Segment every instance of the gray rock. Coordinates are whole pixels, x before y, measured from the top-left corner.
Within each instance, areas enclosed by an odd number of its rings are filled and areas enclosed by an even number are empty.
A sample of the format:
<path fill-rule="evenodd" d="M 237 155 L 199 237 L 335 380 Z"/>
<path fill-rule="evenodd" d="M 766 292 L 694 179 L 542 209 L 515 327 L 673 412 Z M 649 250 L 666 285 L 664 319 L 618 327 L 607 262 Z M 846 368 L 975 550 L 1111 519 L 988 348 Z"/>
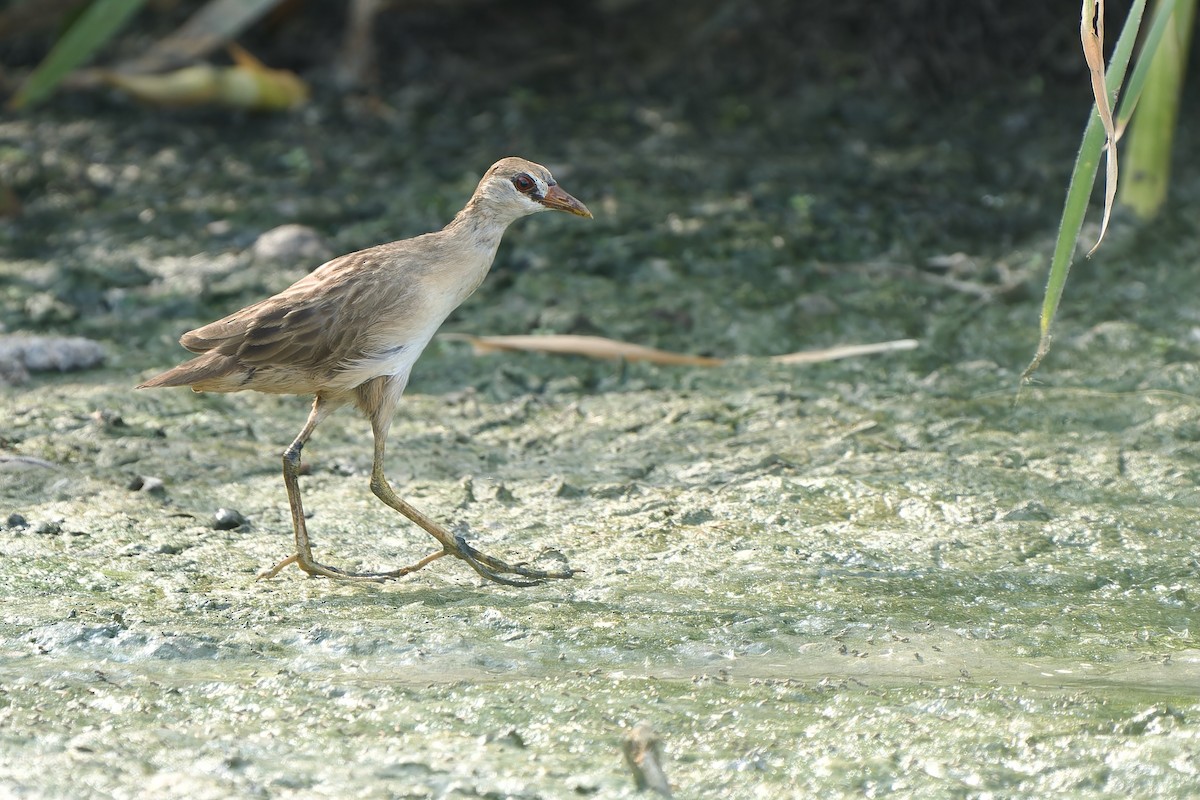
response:
<path fill-rule="evenodd" d="M 267 231 L 260 235 L 251 249 L 255 260 L 280 263 L 298 266 L 306 264 L 315 267 L 332 258 L 333 252 L 322 236 L 315 230 L 306 226 L 295 224 L 285 224 Z"/>
<path fill-rule="evenodd" d="M 241 513 L 234 509 L 220 507 L 214 515 L 213 524 L 213 528 L 217 530 L 230 530 L 238 528 L 246 524 L 247 520 Z"/>
<path fill-rule="evenodd" d="M 25 383 L 32 372 L 58 371 L 63 372 L 93 368 L 102 364 L 106 356 L 105 350 L 98 342 L 80 337 L 4 335 L 0 339 L 0 385 L 17 385 Z"/>

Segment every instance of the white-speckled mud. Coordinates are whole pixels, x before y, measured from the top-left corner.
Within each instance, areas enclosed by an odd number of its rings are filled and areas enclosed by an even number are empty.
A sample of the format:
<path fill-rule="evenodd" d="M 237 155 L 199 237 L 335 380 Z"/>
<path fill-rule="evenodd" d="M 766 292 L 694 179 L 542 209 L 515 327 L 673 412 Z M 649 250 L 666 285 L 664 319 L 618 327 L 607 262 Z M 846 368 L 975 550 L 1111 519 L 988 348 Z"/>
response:
<path fill-rule="evenodd" d="M 635 785 L 620 756 L 625 731 L 646 719 L 661 737 L 676 798 L 1195 797 L 1200 791 L 1200 583 L 1197 547 L 1200 409 L 1195 165 L 1182 164 L 1164 237 L 1119 228 L 1108 250 L 1073 276 L 1055 349 L 1035 384 L 1017 396 L 1017 377 L 1033 350 L 1039 291 L 1061 184 L 1082 113 L 1061 115 L 1050 96 L 1010 96 L 1005 135 L 996 138 L 988 111 L 891 108 L 912 127 L 873 125 L 885 101 L 866 96 L 772 108 L 731 145 L 683 111 L 648 99 L 638 110 L 586 107 L 567 120 L 517 92 L 472 114 L 453 108 L 421 115 L 421 97 L 392 96 L 396 117 L 342 119 L 325 105 L 292 119 L 167 115 L 105 103 L 0 122 L 0 172 L 24 194 L 24 216 L 3 222 L 0 304 L 6 330 L 85 335 L 106 346 L 107 365 L 0 389 L 0 796 L 26 798 L 632 798 Z M 794 369 L 751 358 L 711 371 L 524 355 L 474 357 L 462 344 L 435 341 L 420 364 L 393 431 L 388 472 L 400 493 L 495 556 L 580 569 L 579 577 L 523 590 L 492 585 L 449 558 L 397 583 L 350 585 L 306 578 L 296 570 L 254 582 L 292 544 L 279 456 L 308 411 L 304 399 L 132 391 L 134 383 L 181 357 L 177 334 L 285 285 L 309 267 L 258 264 L 247 252 L 256 235 L 282 222 L 309 222 L 342 251 L 425 230 L 448 218 L 489 161 L 511 151 L 553 163 L 564 186 L 596 210 L 596 222 L 546 215 L 514 225 L 488 283 L 448 324 L 468 333 L 593 332 L 671 349 L 749 356 L 915 335 L 915 352 Z M 430 553 L 433 540 L 381 506 L 369 492 L 370 428 L 347 409 L 323 424 L 307 449 L 303 489 L 318 557 L 350 568 L 392 568 Z M 249 522 L 231 531 L 212 527 L 218 508 L 236 509 Z M 546 128 L 524 124 L 542 109 Z"/>

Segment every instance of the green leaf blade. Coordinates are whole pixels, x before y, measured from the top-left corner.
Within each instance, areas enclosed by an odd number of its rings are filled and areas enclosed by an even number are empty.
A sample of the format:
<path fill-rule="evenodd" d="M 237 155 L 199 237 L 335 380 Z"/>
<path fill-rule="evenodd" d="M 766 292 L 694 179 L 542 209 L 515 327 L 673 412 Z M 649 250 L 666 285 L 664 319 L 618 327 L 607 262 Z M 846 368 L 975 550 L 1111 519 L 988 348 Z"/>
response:
<path fill-rule="evenodd" d="M 70 72 L 85 62 L 117 33 L 131 16 L 145 4 L 146 0 L 95 0 L 74 22 L 9 103 L 10 108 L 17 109 L 37 104 L 49 96 Z"/>

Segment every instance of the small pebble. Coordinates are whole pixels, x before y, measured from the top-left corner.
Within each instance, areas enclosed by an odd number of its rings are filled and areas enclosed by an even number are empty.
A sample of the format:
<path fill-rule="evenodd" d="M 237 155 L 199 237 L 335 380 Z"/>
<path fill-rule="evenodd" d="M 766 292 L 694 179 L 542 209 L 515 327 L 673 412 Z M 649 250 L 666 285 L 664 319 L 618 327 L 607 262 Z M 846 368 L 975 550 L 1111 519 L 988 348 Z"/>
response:
<path fill-rule="evenodd" d="M 333 256 L 332 251 L 318 232 L 312 228 L 296 224 L 286 224 L 267 231 L 260 235 L 252 247 L 253 256 L 257 260 L 284 263 L 295 266 L 308 266 L 316 267 Z"/>
<path fill-rule="evenodd" d="M 521 734 L 514 727 L 501 730 L 497 730 L 487 733 L 480 737 L 480 742 L 484 744 L 490 744 L 494 743 L 518 749 L 526 749 L 526 744 Z"/>
<path fill-rule="evenodd" d="M 110 409 L 95 409 L 91 415 L 91 419 L 98 425 L 103 428 L 122 428 L 127 426 L 120 412 Z"/>
<path fill-rule="evenodd" d="M 165 493 L 165 485 L 162 479 L 151 476 L 135 476 L 126 487 L 131 491 L 136 491 L 160 495 Z"/>
<path fill-rule="evenodd" d="M 213 523 L 213 528 L 217 530 L 230 530 L 238 528 L 246 524 L 247 520 L 241 513 L 234 509 L 222 507 L 215 512 Z"/>
<path fill-rule="evenodd" d="M 698 507 L 684 511 L 680 518 L 680 523 L 686 525 L 699 525 L 713 520 L 716 517 L 706 508 Z"/>
<path fill-rule="evenodd" d="M 577 795 L 584 796 L 596 794 L 600 791 L 601 783 L 598 777 L 594 775 L 582 774 L 568 776 L 564 782 L 565 786 Z"/>
<path fill-rule="evenodd" d="M 1001 521 L 1048 521 L 1054 519 L 1054 514 L 1043 504 L 1035 499 L 1024 503 L 1009 511 L 1001 516 Z"/>
<path fill-rule="evenodd" d="M 562 481 L 557 488 L 555 492 L 555 497 L 562 498 L 578 498 L 586 496 L 586 491 L 564 481 Z"/>

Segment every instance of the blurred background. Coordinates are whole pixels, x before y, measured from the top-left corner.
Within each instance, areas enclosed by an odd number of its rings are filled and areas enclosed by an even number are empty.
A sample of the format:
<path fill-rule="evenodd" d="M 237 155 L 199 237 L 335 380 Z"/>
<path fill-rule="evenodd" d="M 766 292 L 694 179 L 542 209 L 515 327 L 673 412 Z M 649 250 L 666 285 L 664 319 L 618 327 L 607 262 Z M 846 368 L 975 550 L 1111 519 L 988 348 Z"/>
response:
<path fill-rule="evenodd" d="M 446 0 L 441 2 L 261 3 L 257 16 L 214 33 L 198 57 L 176 33 L 206 3 L 159 0 L 143 4 L 65 83 L 36 105 L 5 113 L 0 128 L 2 319 L 7 331 L 66 330 L 108 341 L 139 346 L 131 370 L 167 362 L 179 332 L 288 283 L 329 256 L 438 228 L 460 208 L 482 171 L 501 155 L 518 154 L 546 164 L 597 213 L 594 225 L 534 218 L 506 242 L 481 297 L 453 316 L 451 327 L 476 333 L 596 333 L 689 352 L 765 355 L 848 341 L 917 337 L 934 345 L 915 356 L 927 365 L 978 355 L 1015 365 L 1032 353 L 1037 303 L 1066 182 L 1092 98 L 1078 40 L 1078 7 L 1058 4 L 914 0 L 882 6 L 758 0 L 752 2 L 612 0 L 573 3 Z M 175 92 L 172 76 L 197 63 L 232 70 L 229 41 L 304 87 L 282 108 L 256 108 Z M 87 4 L 14 2 L 0 16 L 3 87 L 11 97 Z M 254 254 L 259 236 L 282 224 L 306 225 L 310 248 Z M 150 99 L 116 87 L 110 71 L 153 72 L 162 85 Z M 1195 229 L 1195 214 L 1172 207 L 1151 228 L 1152 239 Z M 1196 190 L 1191 161 L 1177 158 L 1176 195 L 1193 204 Z M 1128 298 L 1103 291 L 1086 297 L 1093 320 Z M 1180 124 L 1179 152 L 1195 151 L 1195 125 Z M 1110 40 L 1115 38 L 1127 4 L 1109 3 Z"/>

